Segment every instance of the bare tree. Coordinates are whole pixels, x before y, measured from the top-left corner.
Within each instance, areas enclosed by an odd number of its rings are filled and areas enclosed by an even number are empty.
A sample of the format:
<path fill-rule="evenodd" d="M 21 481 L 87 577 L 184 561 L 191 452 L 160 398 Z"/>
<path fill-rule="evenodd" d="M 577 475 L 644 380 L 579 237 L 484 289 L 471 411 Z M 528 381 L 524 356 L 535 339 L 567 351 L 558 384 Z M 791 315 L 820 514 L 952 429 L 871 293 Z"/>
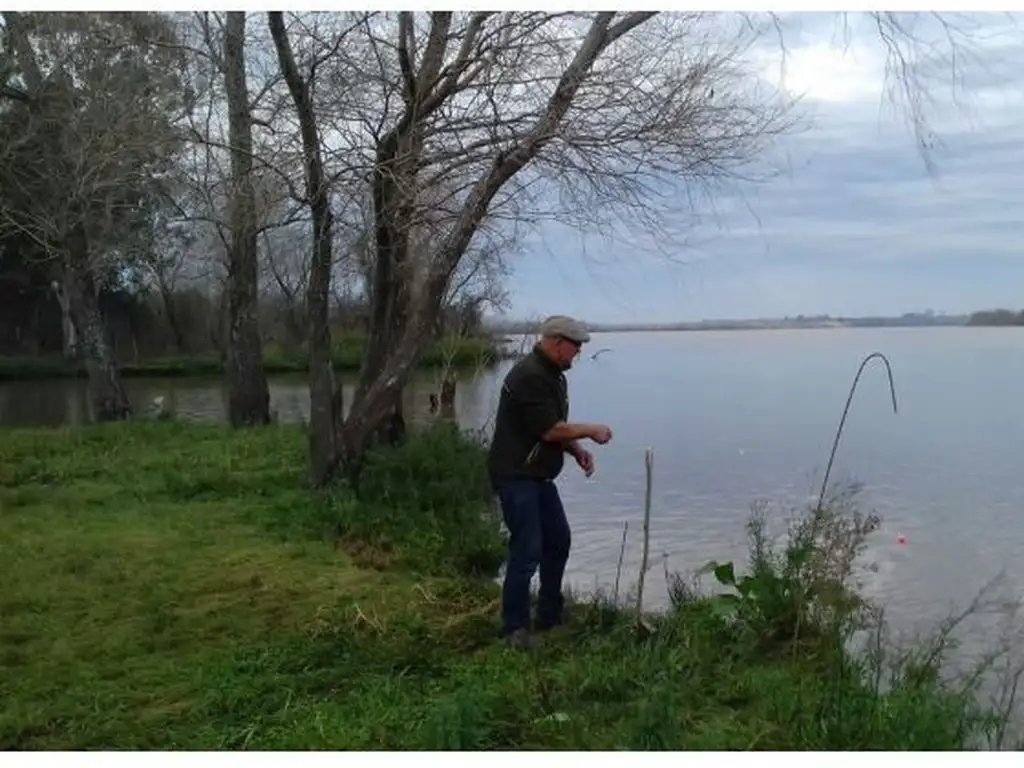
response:
<path fill-rule="evenodd" d="M 386 178 L 400 178 L 397 186 L 412 212 L 384 203 L 378 215 L 398 228 L 425 218 L 415 205 L 420 191 L 443 180 L 461 179 L 441 209 L 449 213 L 442 226 L 437 226 L 422 295 L 384 356 L 386 361 L 365 389 L 365 419 L 374 421 L 402 378 L 407 375 L 469 246 L 490 215 L 496 224 L 504 217 L 528 221 L 549 214 L 588 226 L 624 213 L 656 229 L 665 210 L 655 202 L 668 177 L 694 183 L 719 181 L 747 166 L 774 137 L 789 126 L 785 103 L 743 87 L 742 47 L 750 41 L 740 38 L 713 39 L 701 14 L 680 14 L 655 23 L 656 13 L 577 15 L 525 14 L 472 14 L 458 33 L 451 30 L 452 15 L 434 13 L 417 73 L 409 62 L 414 39 L 412 17 L 399 24 L 397 55 L 404 82 L 406 109 L 390 130 L 408 140 L 420 180 L 380 162 Z M 541 180 L 562 188 L 558 201 L 542 199 Z M 459 42 L 458 51 L 445 66 L 431 57 L 444 55 L 450 38 Z M 545 98 L 534 98 L 528 91 L 547 91 Z M 421 150 L 417 134 L 425 136 Z"/>
<path fill-rule="evenodd" d="M 293 180 L 301 174 L 301 151 L 288 131 L 280 131 L 283 81 L 276 65 L 268 57 L 270 39 L 261 25 L 244 24 L 245 20 L 214 11 L 177 15 L 181 48 L 189 63 L 188 86 L 194 94 L 194 106 L 187 117 L 185 150 L 166 186 L 170 205 L 177 209 L 176 223 L 204 230 L 204 241 L 212 234 L 219 245 L 220 264 L 207 272 L 219 285 L 215 292 L 220 298 L 220 317 L 217 336 L 223 340 L 222 354 L 229 370 L 229 390 L 236 392 L 229 399 L 257 410 L 232 423 L 263 423 L 262 377 L 239 373 L 257 359 L 262 370 L 263 339 L 258 322 L 267 304 L 258 299 L 267 272 L 283 274 L 265 258 L 280 249 L 267 247 L 275 230 L 289 227 L 300 220 L 300 194 Z M 253 391 L 239 392 L 234 383 L 245 381 Z M 234 228 L 240 225 L 240 215 L 245 233 L 240 239 Z M 204 248 L 201 255 L 209 256 L 211 249 Z"/>
<path fill-rule="evenodd" d="M 4 12 L 6 34 L 23 83 L 20 111 L 10 114 L 0 162 L 0 175 L 4 180 L 0 228 L 29 237 L 52 270 L 53 280 L 86 367 L 96 417 L 101 420 L 126 419 L 132 412 L 121 382 L 98 301 L 101 284 L 116 277 L 118 263 L 134 249 L 139 232 L 146 227 L 148 190 L 177 145 L 173 124 L 182 107 L 178 58 L 169 48 L 151 45 L 150 40 L 170 41 L 174 31 L 164 18 L 147 14 L 33 13 Z"/>
<path fill-rule="evenodd" d="M 281 69 L 295 104 L 299 120 L 304 153 L 307 200 L 313 220 L 313 245 L 306 300 L 308 316 L 309 378 L 311 405 L 309 435 L 312 483 L 319 485 L 328 482 L 341 454 L 339 440 L 343 434 L 342 390 L 335 382 L 332 369 L 329 318 L 330 285 L 333 266 L 333 215 L 330 205 L 330 192 L 324 168 L 320 138 L 315 116 L 311 85 L 315 80 L 318 60 L 314 60 L 306 76 L 299 71 L 280 12 L 269 12 L 269 25 L 275 44 Z"/>

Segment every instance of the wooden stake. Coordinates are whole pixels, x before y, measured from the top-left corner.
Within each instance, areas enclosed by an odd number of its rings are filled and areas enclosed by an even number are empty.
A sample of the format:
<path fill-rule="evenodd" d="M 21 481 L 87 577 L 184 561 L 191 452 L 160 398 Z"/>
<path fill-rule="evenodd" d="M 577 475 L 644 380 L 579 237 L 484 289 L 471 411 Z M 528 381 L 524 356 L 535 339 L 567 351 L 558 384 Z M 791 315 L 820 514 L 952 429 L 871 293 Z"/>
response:
<path fill-rule="evenodd" d="M 624 521 L 624 526 L 616 574 L 613 600 L 613 604 L 618 608 L 618 603 L 620 580 L 624 557 L 628 528 L 628 521 Z"/>
<path fill-rule="evenodd" d="M 649 447 L 645 454 L 645 486 L 644 509 L 643 541 L 642 558 L 639 579 L 636 611 L 638 624 L 649 632 L 651 629 L 643 619 L 643 596 L 646 572 L 648 571 L 650 527 L 653 457 L 653 450 Z"/>

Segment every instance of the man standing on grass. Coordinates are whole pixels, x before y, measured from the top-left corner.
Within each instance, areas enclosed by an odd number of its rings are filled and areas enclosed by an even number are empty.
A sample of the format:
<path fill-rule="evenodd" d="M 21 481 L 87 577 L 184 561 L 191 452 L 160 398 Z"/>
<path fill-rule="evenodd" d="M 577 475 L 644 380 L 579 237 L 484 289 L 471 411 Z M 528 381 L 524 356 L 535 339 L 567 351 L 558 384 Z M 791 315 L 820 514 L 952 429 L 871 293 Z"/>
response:
<path fill-rule="evenodd" d="M 510 535 L 508 558 L 502 594 L 502 634 L 513 647 L 526 648 L 535 644 L 530 631 L 530 582 L 539 566 L 540 586 L 535 630 L 544 631 L 562 623 L 564 607 L 562 583 L 571 543 L 569 526 L 555 481 L 563 468 L 565 452 L 571 454 L 588 478 L 594 473 L 594 457 L 578 443 L 585 438 L 604 445 L 613 437 L 609 427 L 598 424 L 569 423 L 566 372 L 591 337 L 582 323 L 567 316 L 553 316 L 544 321 L 540 330 L 540 339 L 531 353 L 513 367 L 503 382 L 488 460 L 489 473 Z"/>

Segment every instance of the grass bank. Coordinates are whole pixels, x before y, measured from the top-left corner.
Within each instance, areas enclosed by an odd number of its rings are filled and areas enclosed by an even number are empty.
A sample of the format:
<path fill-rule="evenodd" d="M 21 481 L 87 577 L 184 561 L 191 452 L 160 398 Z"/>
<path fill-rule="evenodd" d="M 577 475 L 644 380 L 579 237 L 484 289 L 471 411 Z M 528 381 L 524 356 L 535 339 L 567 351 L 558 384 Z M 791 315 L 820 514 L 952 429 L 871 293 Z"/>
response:
<path fill-rule="evenodd" d="M 656 633 L 641 643 L 629 618 L 600 599 L 573 605 L 570 622 L 529 655 L 497 643 L 497 590 L 491 578 L 503 545 L 488 497 L 480 449 L 449 427 L 431 429 L 372 462 L 358 499 L 344 489 L 316 496 L 303 489 L 305 439 L 299 430 L 276 427 L 246 432 L 166 422 L 104 425 L 82 429 L 6 431 L 0 444 L 0 749 L 168 748 L 211 749 L 405 748 L 610 749 L 956 749 L 995 725 L 968 694 L 938 680 L 934 661 L 912 653 L 900 657 L 881 682 L 881 656 L 851 658 L 831 634 L 855 609 L 830 591 L 821 526 L 797 532 L 798 543 L 777 554 L 755 545 L 751 582 L 720 565 L 719 580 L 736 583 L 732 598 L 703 599 L 677 584 L 672 609 L 652 620 Z"/>
<path fill-rule="evenodd" d="M 487 366 L 503 358 L 502 349 L 493 339 L 482 337 L 452 337 L 430 344 L 420 363 L 422 368 Z M 119 367 L 123 377 L 175 377 L 219 375 L 224 373 L 224 366 L 219 356 L 204 356 L 159 358 L 123 363 Z M 17 381 L 83 377 L 85 373 L 83 366 L 69 364 L 59 358 L 0 357 L 0 381 Z M 335 371 L 354 372 L 359 370 L 366 347 L 366 337 L 358 335 L 345 335 L 335 339 L 332 359 Z M 264 354 L 264 364 L 267 374 L 279 374 L 303 372 L 308 369 L 308 357 L 301 353 L 291 353 L 273 345 L 267 345 Z"/>

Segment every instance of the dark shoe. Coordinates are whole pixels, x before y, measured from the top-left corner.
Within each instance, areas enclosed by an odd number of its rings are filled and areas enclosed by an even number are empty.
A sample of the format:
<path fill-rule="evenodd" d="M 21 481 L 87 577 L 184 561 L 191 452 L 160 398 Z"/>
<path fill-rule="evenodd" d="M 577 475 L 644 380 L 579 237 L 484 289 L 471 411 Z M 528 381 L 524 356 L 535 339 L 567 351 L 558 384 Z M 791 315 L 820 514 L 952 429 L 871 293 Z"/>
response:
<path fill-rule="evenodd" d="M 517 629 L 505 638 L 506 644 L 510 647 L 519 650 L 530 650 L 536 648 L 539 644 L 538 639 L 532 635 L 525 629 Z"/>

